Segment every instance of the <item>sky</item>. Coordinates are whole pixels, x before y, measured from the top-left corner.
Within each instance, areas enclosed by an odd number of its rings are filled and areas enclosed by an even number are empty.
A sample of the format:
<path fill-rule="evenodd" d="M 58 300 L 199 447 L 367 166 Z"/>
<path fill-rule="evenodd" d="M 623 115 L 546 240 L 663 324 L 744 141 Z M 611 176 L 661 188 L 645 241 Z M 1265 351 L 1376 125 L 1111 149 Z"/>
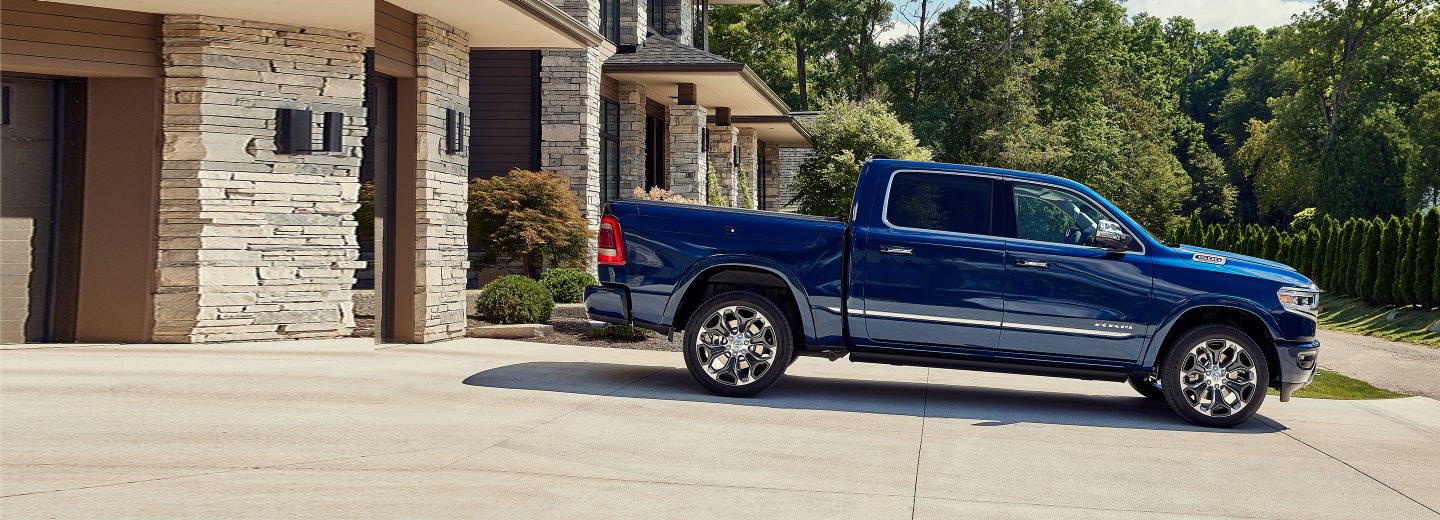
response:
<path fill-rule="evenodd" d="M 1179 15 L 1195 20 L 1197 29 L 1204 31 L 1214 29 L 1222 32 L 1236 26 L 1253 25 L 1263 29 L 1288 23 L 1292 15 L 1300 13 L 1314 5 L 1314 0 L 1130 0 L 1124 3 L 1132 16 L 1144 12 L 1163 19 Z M 915 28 L 907 24 L 897 13 L 895 26 L 881 34 L 880 41 L 885 42 L 897 39 L 907 34 L 916 34 Z M 948 7 L 965 0 L 940 0 Z M 893 0 L 899 9 L 907 0 Z"/>

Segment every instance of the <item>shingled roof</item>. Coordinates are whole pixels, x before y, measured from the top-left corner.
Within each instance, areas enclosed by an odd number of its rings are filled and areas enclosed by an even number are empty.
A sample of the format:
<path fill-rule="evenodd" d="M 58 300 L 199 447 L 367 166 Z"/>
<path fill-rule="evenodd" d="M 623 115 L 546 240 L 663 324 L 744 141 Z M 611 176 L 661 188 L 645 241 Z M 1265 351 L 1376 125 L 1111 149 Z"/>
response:
<path fill-rule="evenodd" d="M 619 52 L 610 57 L 604 64 L 604 69 L 609 71 L 662 70 L 669 69 L 735 71 L 744 70 L 744 65 L 715 54 L 682 44 L 668 38 L 651 35 L 643 44 L 636 46 L 634 52 Z"/>

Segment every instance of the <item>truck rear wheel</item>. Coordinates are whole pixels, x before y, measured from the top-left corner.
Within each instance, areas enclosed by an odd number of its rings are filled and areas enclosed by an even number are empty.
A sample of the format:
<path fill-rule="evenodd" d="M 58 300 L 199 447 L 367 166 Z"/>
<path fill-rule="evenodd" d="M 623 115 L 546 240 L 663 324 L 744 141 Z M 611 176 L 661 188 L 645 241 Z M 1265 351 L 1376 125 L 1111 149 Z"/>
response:
<path fill-rule="evenodd" d="M 691 375 L 707 390 L 720 395 L 734 397 L 750 396 L 765 390 L 781 377 L 793 357 L 792 330 L 785 313 L 769 299 L 752 292 L 736 291 L 718 294 L 703 302 L 689 318 L 684 331 L 684 358 Z"/>
<path fill-rule="evenodd" d="M 1243 423 L 1256 413 L 1263 402 L 1269 382 L 1269 367 L 1265 356 L 1255 341 L 1238 328 L 1227 325 L 1203 325 L 1187 331 L 1173 344 L 1164 361 L 1161 388 L 1171 409 L 1192 423 L 1208 427 L 1228 428 Z"/>

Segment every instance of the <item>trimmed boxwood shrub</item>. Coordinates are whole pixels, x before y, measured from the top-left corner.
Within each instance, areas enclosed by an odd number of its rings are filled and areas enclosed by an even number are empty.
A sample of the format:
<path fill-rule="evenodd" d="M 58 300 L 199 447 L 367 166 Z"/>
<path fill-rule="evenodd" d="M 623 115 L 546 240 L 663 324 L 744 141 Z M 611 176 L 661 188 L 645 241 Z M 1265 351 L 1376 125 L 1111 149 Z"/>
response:
<path fill-rule="evenodd" d="M 583 300 L 585 287 L 598 285 L 598 281 L 585 270 L 577 268 L 554 268 L 546 271 L 540 279 L 540 283 L 549 291 L 555 303 L 578 303 Z"/>
<path fill-rule="evenodd" d="M 485 320 L 499 324 L 544 323 L 549 321 L 553 312 L 554 304 L 550 293 L 545 287 L 535 280 L 520 275 L 505 275 L 483 286 L 481 294 L 477 299 L 477 314 Z"/>

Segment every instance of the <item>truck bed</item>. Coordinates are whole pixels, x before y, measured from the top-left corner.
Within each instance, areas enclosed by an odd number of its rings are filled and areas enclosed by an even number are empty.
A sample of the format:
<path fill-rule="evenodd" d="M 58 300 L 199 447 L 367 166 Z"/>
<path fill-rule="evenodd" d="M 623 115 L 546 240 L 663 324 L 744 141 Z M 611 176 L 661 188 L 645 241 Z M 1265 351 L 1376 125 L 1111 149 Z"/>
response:
<path fill-rule="evenodd" d="M 729 265 L 741 265 L 770 272 L 784 279 L 798 295 L 797 308 L 806 327 L 806 344 L 844 345 L 840 315 L 846 225 L 841 219 L 788 213 L 627 199 L 610 203 L 609 212 L 620 221 L 628 258 L 626 266 L 601 266 L 600 281 L 607 286 L 623 286 L 628 294 L 631 323 L 659 330 L 684 325 L 670 322 L 688 285 L 709 270 Z"/>

